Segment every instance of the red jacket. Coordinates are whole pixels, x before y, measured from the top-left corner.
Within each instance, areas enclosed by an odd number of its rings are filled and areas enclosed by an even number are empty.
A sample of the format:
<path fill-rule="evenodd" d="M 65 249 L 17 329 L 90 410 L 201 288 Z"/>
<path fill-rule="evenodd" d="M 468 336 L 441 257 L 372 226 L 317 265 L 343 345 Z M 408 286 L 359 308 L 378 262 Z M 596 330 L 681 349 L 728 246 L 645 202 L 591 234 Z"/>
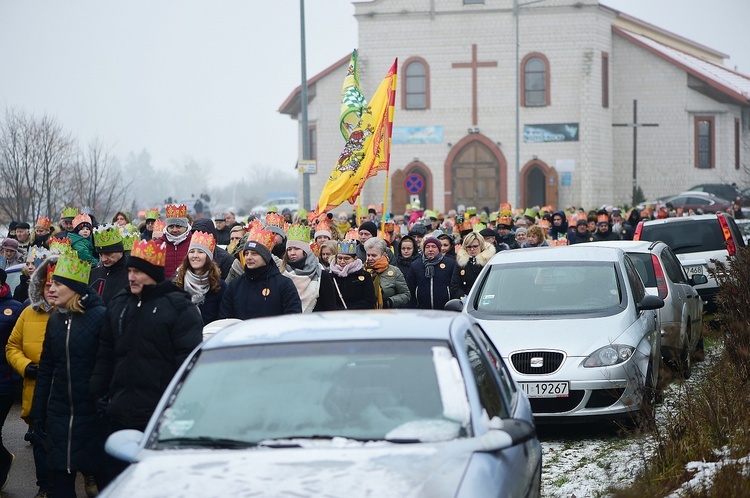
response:
<path fill-rule="evenodd" d="M 165 275 L 166 279 L 171 279 L 175 274 L 177 269 L 182 263 L 188 252 L 192 237 L 192 233 L 182 242 L 176 246 L 166 239 L 166 235 L 162 235 L 158 240 L 158 242 L 164 242 L 166 246 L 165 269 Z"/>

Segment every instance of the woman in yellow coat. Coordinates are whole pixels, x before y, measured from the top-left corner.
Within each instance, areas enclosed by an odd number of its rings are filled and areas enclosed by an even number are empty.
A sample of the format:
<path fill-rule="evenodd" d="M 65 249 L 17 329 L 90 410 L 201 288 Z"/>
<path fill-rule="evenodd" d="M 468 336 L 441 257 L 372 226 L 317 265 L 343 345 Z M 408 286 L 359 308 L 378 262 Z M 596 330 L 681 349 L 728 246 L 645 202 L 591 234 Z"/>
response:
<path fill-rule="evenodd" d="M 29 281 L 29 297 L 30 305 L 23 310 L 11 334 L 6 346 L 6 355 L 8 362 L 23 378 L 23 392 L 21 417 L 33 428 L 33 421 L 29 415 L 34 392 L 36 375 L 41 355 L 47 324 L 53 308 L 48 302 L 47 293 L 50 289 L 52 272 L 58 259 L 58 255 L 50 255 L 45 260 L 38 264 Z M 47 476 L 46 455 L 41 439 L 32 430 L 32 441 L 37 481 L 41 493 L 49 492 L 49 481 Z"/>

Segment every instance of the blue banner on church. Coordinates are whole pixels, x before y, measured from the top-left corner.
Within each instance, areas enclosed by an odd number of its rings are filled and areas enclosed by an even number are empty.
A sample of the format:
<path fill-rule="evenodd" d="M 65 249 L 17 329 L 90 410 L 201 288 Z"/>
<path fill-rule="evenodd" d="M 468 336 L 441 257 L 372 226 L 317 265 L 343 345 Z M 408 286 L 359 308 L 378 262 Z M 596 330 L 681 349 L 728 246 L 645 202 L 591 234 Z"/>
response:
<path fill-rule="evenodd" d="M 579 141 L 579 123 L 564 123 L 562 124 L 538 124 L 524 125 L 524 143 L 530 143 L 557 142 Z"/>
<path fill-rule="evenodd" d="M 443 139 L 443 126 L 404 127 L 394 126 L 392 134 L 392 143 L 442 143 Z"/>

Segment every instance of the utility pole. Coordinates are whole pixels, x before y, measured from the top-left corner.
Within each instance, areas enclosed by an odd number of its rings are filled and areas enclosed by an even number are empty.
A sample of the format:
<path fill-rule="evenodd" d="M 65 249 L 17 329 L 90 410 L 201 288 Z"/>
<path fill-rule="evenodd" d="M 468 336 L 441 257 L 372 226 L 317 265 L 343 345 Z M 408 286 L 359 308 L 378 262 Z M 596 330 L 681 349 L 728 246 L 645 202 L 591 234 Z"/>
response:
<path fill-rule="evenodd" d="M 300 0 L 300 27 L 301 49 L 301 121 L 302 145 L 302 160 L 309 160 L 309 143 L 308 120 L 308 96 L 306 76 L 306 53 L 305 30 L 304 0 Z M 303 174 L 303 200 L 302 205 L 306 211 L 310 211 L 310 174 L 306 170 Z"/>

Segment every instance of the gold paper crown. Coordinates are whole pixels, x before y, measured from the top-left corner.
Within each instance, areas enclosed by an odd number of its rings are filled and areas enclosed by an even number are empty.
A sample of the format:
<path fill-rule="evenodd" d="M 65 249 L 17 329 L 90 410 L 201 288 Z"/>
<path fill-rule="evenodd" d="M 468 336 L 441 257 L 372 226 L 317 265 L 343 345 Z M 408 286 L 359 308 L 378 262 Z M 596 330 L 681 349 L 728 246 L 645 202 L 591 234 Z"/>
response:
<path fill-rule="evenodd" d="M 512 224 L 512 217 L 510 216 L 503 216 L 498 219 L 498 224 L 501 225 L 511 226 Z"/>
<path fill-rule="evenodd" d="M 347 254 L 349 255 L 356 254 L 356 246 L 357 244 L 356 240 L 350 239 L 345 240 L 338 242 L 338 253 L 343 254 Z"/>
<path fill-rule="evenodd" d="M 154 220 L 154 227 L 153 231 L 156 232 L 164 232 L 164 229 L 167 228 L 167 224 L 164 222 L 160 220 L 156 220 L 155 222 Z"/>
<path fill-rule="evenodd" d="M 251 224 L 250 229 L 248 233 L 248 240 L 256 242 L 261 244 L 267 248 L 267 249 L 272 250 L 275 244 L 275 234 L 269 230 L 264 229 L 260 224 Z"/>
<path fill-rule="evenodd" d="M 506 202 L 507 203 L 502 203 L 501 202 L 499 211 L 503 212 L 504 211 L 512 211 L 512 207 L 511 204 Z"/>
<path fill-rule="evenodd" d="M 50 282 L 52 281 L 52 277 L 54 273 L 56 266 L 56 264 L 48 264 L 46 268 L 46 276 L 45 281 L 49 283 Z"/>
<path fill-rule="evenodd" d="M 388 223 L 387 221 L 384 225 L 385 232 L 389 233 L 393 233 L 395 230 L 395 223 L 390 221 Z"/>
<path fill-rule="evenodd" d="M 72 254 L 62 254 L 57 261 L 53 275 L 70 279 L 74 281 L 88 285 L 89 278 L 91 269 L 91 265 L 87 262 L 81 260 L 76 256 Z"/>
<path fill-rule="evenodd" d="M 265 226 L 274 226 L 279 227 L 285 230 L 288 225 L 283 215 L 276 213 L 267 213 L 265 220 Z"/>
<path fill-rule="evenodd" d="M 61 218 L 74 218 L 78 216 L 79 212 L 78 208 L 72 207 L 64 207 L 62 210 Z"/>
<path fill-rule="evenodd" d="M 538 226 L 543 229 L 549 229 L 552 227 L 547 219 L 540 219 L 538 223 Z"/>
<path fill-rule="evenodd" d="M 149 263 L 156 266 L 165 266 L 166 260 L 166 243 L 159 243 L 152 239 L 153 240 L 145 241 L 142 240 L 135 243 L 131 251 L 131 257 L 135 257 L 144 260 Z"/>
<path fill-rule="evenodd" d="M 200 231 L 195 231 L 191 237 L 190 246 L 191 248 L 195 245 L 201 246 L 206 248 L 210 253 L 213 253 L 216 245 L 216 242 L 212 234 Z"/>
<path fill-rule="evenodd" d="M 464 231 L 471 231 L 473 228 L 471 221 L 467 220 L 459 224 L 457 224 L 459 232 Z"/>
<path fill-rule="evenodd" d="M 90 216 L 87 214 L 80 214 L 76 215 L 73 221 L 73 226 L 76 227 L 80 224 L 83 223 L 88 223 L 90 226 L 92 223 Z"/>
<path fill-rule="evenodd" d="M 352 228 L 345 234 L 344 239 L 347 240 L 357 240 L 359 236 L 358 231 L 357 229 L 353 228 Z"/>
<path fill-rule="evenodd" d="M 172 204 L 168 204 L 165 209 L 166 209 L 166 218 L 187 218 L 187 206 L 184 204 L 176 205 Z"/>
<path fill-rule="evenodd" d="M 287 240 L 295 240 L 304 242 L 309 243 L 311 239 L 310 234 L 310 228 L 307 226 L 299 224 L 294 224 L 289 227 L 287 233 Z"/>
<path fill-rule="evenodd" d="M 123 251 L 132 251 L 133 248 L 136 242 L 140 241 L 141 239 L 140 233 L 136 232 L 131 232 L 129 233 L 125 233 L 122 235 Z"/>
<path fill-rule="evenodd" d="M 609 223 L 609 219 L 608 215 L 604 214 L 600 214 L 597 218 L 597 223 Z"/>
<path fill-rule="evenodd" d="M 49 245 L 50 251 L 56 252 L 60 254 L 65 254 L 74 251 L 71 246 L 71 241 L 67 238 L 63 238 L 51 237 L 49 240 Z"/>
<path fill-rule="evenodd" d="M 42 227 L 46 229 L 50 229 L 51 225 L 51 220 L 44 216 L 39 216 L 36 222 L 35 227 Z"/>
<path fill-rule="evenodd" d="M 145 218 L 147 220 L 158 220 L 160 216 L 160 214 L 158 208 L 153 208 L 146 211 Z"/>
<path fill-rule="evenodd" d="M 94 245 L 97 247 L 105 247 L 117 244 L 122 242 L 122 238 L 118 229 L 112 224 L 107 224 L 96 227 L 93 231 Z"/>

